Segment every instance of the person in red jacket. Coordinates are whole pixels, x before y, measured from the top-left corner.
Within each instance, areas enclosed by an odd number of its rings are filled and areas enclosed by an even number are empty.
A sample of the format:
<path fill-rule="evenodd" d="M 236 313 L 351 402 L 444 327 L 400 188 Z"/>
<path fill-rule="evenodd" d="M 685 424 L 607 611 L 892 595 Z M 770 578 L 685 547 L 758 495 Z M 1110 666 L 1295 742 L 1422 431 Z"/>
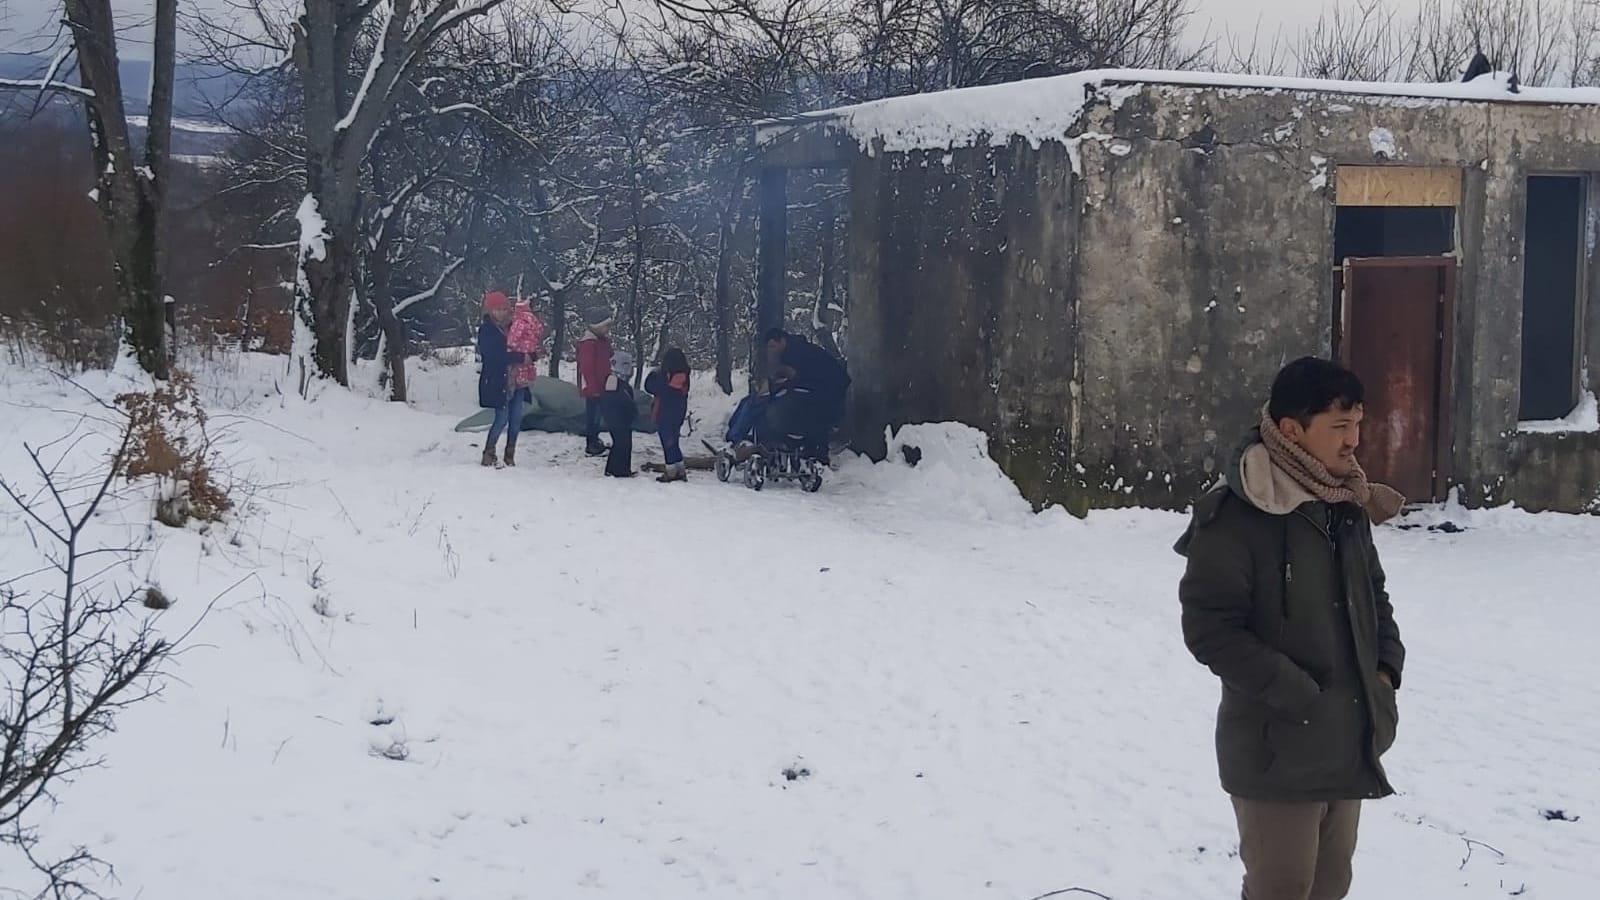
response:
<path fill-rule="evenodd" d="M 606 382 L 611 373 L 613 352 L 609 336 L 613 321 L 611 313 L 606 309 L 597 308 L 589 311 L 585 316 L 586 330 L 577 343 L 577 372 L 580 395 L 585 400 L 585 425 L 586 453 L 590 456 L 605 455 L 609 449 L 600 439 L 602 399 L 606 391 Z"/>

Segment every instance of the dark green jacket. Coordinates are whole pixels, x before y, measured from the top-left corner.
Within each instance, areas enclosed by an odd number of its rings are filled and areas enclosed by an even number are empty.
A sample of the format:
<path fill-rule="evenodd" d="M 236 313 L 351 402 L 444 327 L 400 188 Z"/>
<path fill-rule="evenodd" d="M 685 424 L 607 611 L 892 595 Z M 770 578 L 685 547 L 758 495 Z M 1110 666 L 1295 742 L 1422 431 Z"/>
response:
<path fill-rule="evenodd" d="M 1379 759 L 1394 742 L 1399 717 L 1395 693 L 1376 679 L 1381 667 L 1399 687 L 1405 653 L 1393 615 L 1367 515 L 1357 504 L 1332 505 L 1284 491 L 1261 502 L 1258 477 L 1247 488 L 1238 462 L 1252 441 L 1247 440 L 1228 467 L 1228 483 L 1198 501 L 1190 526 L 1175 548 L 1188 560 L 1179 590 L 1184 639 L 1192 654 L 1220 678 L 1223 690 L 1215 734 L 1221 785 L 1229 794 L 1246 799 L 1289 802 L 1379 798 L 1394 793 Z M 1266 457 L 1256 449 L 1255 474 L 1259 476 Z"/>

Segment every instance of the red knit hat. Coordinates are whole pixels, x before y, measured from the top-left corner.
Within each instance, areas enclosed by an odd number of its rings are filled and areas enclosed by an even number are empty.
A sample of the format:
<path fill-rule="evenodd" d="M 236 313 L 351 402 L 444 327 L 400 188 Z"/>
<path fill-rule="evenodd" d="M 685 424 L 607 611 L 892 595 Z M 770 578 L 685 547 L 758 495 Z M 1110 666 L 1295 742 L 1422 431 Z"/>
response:
<path fill-rule="evenodd" d="M 483 304 L 486 311 L 491 313 L 507 311 L 510 307 L 510 302 L 508 297 L 505 293 L 497 291 L 492 291 L 485 294 L 483 300 Z"/>

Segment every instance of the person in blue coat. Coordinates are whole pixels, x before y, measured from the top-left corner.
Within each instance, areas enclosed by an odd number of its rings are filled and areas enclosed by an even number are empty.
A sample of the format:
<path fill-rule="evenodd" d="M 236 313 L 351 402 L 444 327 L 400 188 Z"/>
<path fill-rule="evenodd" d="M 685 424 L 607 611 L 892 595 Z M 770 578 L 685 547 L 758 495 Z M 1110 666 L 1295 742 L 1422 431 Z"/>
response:
<path fill-rule="evenodd" d="M 486 467 L 498 466 L 496 448 L 502 434 L 506 435 L 506 453 L 508 461 L 513 461 L 517 436 L 520 429 L 524 404 L 531 393 L 525 390 L 513 390 L 509 374 L 513 364 L 521 361 L 522 354 L 513 355 L 508 349 L 507 339 L 514 311 L 508 297 L 502 292 L 489 292 L 484 299 L 484 313 L 478 333 L 477 351 L 481 364 L 478 387 L 480 407 L 495 410 L 495 415 L 483 449 L 481 464 Z"/>

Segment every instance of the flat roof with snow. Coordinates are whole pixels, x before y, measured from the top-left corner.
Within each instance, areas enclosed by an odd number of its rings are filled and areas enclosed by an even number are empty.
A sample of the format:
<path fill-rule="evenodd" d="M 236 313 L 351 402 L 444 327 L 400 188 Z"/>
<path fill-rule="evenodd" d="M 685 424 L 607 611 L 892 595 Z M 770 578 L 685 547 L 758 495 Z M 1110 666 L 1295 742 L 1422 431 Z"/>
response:
<path fill-rule="evenodd" d="M 1127 91 L 1123 98 L 1150 86 L 1162 86 L 1379 98 L 1422 103 L 1511 103 L 1600 106 L 1600 88 L 1517 88 L 1506 73 L 1487 74 L 1465 83 L 1389 83 L 1134 69 L 1104 69 L 1009 83 L 895 97 L 758 123 L 758 140 L 765 145 L 777 142 L 782 136 L 814 124 L 850 136 L 866 153 L 926 150 L 980 145 L 1003 146 L 1019 136 L 1037 147 L 1042 141 L 1065 139 L 1079 121 L 1089 100 L 1106 89 Z"/>

